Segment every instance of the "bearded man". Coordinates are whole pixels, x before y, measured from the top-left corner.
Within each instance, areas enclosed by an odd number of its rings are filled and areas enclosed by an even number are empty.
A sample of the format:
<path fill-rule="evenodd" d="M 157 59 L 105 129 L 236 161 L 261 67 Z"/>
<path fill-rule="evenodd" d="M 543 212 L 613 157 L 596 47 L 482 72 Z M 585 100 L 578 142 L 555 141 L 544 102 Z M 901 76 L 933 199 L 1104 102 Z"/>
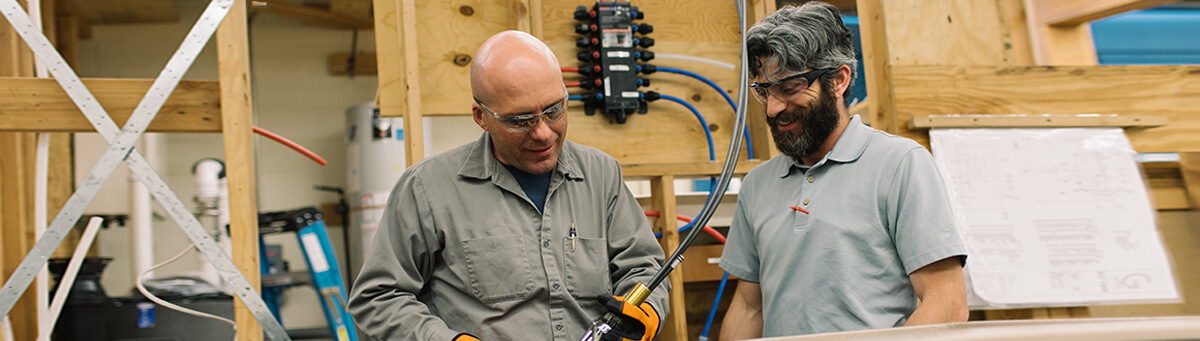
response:
<path fill-rule="evenodd" d="M 928 150 L 916 142 L 870 128 L 858 116 L 848 117 L 845 102 L 857 68 L 850 33 L 833 5 L 811 1 L 800 7 L 786 7 L 764 18 L 748 32 L 747 43 L 751 60 L 752 92 L 763 105 L 774 140 L 782 154 L 755 168 L 744 178 L 720 267 L 740 279 L 722 327 L 721 340 L 729 340 L 965 321 L 968 315 L 962 269 L 967 255 L 955 224 L 944 184 Z"/>

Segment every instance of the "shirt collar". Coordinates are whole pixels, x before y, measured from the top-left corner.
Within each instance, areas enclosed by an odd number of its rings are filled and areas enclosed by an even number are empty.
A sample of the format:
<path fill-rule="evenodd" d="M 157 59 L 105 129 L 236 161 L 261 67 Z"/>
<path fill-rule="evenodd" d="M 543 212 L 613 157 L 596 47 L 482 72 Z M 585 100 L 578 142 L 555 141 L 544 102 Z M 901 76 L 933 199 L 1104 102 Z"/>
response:
<path fill-rule="evenodd" d="M 459 176 L 478 179 L 494 178 L 498 171 L 511 175 L 494 155 L 492 143 L 489 133 L 485 131 L 473 144 L 458 172 Z M 557 165 L 553 171 L 562 174 L 566 179 L 575 180 L 583 180 L 584 178 L 576 159 L 573 143 L 569 141 L 564 141 Z"/>
<path fill-rule="evenodd" d="M 870 139 L 871 128 L 863 124 L 859 115 L 853 115 L 845 130 L 841 134 L 832 150 L 823 159 L 813 166 L 823 165 L 827 160 L 845 163 L 856 161 L 863 154 Z M 779 177 L 783 178 L 789 175 L 793 167 L 806 168 L 799 160 L 785 155 L 788 161 L 781 168 L 778 173 Z"/>

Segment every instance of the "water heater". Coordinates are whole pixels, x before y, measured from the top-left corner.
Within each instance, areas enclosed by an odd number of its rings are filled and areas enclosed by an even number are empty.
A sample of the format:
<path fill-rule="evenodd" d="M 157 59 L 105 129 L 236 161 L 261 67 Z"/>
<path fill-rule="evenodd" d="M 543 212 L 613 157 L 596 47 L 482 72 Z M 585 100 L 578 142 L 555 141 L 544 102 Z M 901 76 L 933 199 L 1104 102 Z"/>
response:
<path fill-rule="evenodd" d="M 399 117 L 379 117 L 379 110 L 374 107 L 374 102 L 367 102 L 352 107 L 346 110 L 347 174 L 346 190 L 348 203 L 350 207 L 349 217 L 350 249 L 348 263 L 351 274 L 351 280 L 356 277 L 361 267 L 372 237 L 377 229 L 391 190 L 406 167 L 406 160 L 403 119 Z M 427 133 L 424 142 L 426 154 L 428 155 L 432 137 Z M 430 131 L 429 119 L 425 118 L 422 123 L 425 131 Z"/>

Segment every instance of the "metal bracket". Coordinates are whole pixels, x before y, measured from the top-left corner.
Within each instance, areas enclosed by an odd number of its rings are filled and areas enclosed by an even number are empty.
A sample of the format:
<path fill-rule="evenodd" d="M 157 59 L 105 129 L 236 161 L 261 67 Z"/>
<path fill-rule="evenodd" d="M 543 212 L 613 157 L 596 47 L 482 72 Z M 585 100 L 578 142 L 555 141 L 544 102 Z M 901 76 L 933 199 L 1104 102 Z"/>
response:
<path fill-rule="evenodd" d="M 180 226 L 200 251 L 207 262 L 213 265 L 262 326 L 265 334 L 273 340 L 290 340 L 283 328 L 270 312 L 247 279 L 240 273 L 229 257 L 224 254 L 182 202 L 133 146 L 211 37 L 234 3 L 234 0 L 213 0 L 209 5 L 155 81 L 123 128 L 119 130 L 107 113 L 32 21 L 15 0 L 0 0 L 0 11 L 13 26 L 95 128 L 111 145 L 102 155 L 83 182 L 57 215 L 51 225 L 0 290 L 0 312 L 6 315 L 72 227 L 115 169 L 119 161 L 123 161 Z"/>

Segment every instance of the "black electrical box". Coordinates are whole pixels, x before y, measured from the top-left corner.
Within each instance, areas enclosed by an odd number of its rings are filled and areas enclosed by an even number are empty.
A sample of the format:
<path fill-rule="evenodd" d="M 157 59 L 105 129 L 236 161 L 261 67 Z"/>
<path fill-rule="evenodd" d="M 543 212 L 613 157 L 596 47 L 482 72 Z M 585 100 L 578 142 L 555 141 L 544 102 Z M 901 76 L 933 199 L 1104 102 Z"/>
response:
<path fill-rule="evenodd" d="M 635 62 L 640 58 L 647 60 L 646 56 L 653 56 L 647 51 L 638 51 L 638 47 L 644 48 L 653 45 L 653 40 L 643 36 L 653 29 L 648 25 L 637 25 L 632 22 L 644 16 L 636 7 L 625 1 L 599 1 L 590 10 L 580 5 L 573 16 L 581 23 L 574 30 L 584 37 L 577 39 L 577 46 L 585 50 L 577 56 L 585 63 L 579 67 L 579 72 L 586 77 L 579 85 L 590 91 L 582 95 L 586 115 L 594 115 L 596 109 L 612 117 L 617 123 L 625 123 L 629 115 L 635 112 L 645 113 L 645 101 L 638 87 L 649 85 L 647 80 L 638 78 L 638 74 L 645 71 Z"/>

